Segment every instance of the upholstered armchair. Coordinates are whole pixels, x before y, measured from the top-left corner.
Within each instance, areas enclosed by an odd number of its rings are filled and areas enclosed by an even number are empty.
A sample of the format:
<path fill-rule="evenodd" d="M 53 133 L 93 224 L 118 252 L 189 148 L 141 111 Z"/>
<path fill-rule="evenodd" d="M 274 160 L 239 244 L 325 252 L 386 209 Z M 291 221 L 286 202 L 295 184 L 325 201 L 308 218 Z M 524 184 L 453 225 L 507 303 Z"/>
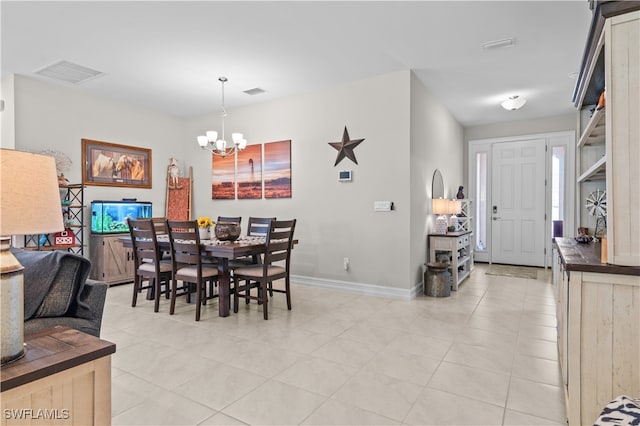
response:
<path fill-rule="evenodd" d="M 86 258 L 68 252 L 56 251 L 32 251 L 15 248 L 11 251 L 24 267 L 24 330 L 26 334 L 58 325 L 67 326 L 98 337 L 100 332 L 107 287 L 105 283 L 87 279 L 91 265 Z"/>

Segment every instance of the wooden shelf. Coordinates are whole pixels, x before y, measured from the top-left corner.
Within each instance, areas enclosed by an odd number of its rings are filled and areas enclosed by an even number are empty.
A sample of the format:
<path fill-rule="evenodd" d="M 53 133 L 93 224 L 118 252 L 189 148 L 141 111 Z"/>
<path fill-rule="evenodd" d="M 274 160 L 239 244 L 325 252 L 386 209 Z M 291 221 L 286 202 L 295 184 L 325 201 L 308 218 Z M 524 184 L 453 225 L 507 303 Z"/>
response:
<path fill-rule="evenodd" d="M 606 178 L 606 164 L 607 158 L 606 154 L 602 157 L 581 175 L 578 177 L 577 182 L 579 183 L 592 180 L 602 180 Z"/>
<path fill-rule="evenodd" d="M 590 145 L 603 145 L 605 142 L 606 127 L 604 118 L 605 116 L 605 107 L 595 111 L 578 142 L 577 146 L 578 148 Z"/>

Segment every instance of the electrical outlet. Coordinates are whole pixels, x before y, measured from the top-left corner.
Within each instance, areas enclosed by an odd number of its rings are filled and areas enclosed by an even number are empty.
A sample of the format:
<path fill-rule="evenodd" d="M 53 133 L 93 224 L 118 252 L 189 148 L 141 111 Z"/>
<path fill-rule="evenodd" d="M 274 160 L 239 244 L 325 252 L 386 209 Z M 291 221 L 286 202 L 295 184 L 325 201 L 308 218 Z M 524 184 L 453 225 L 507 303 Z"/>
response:
<path fill-rule="evenodd" d="M 350 261 L 348 257 L 345 257 L 343 260 L 343 266 L 345 271 L 347 271 L 349 269 Z"/>

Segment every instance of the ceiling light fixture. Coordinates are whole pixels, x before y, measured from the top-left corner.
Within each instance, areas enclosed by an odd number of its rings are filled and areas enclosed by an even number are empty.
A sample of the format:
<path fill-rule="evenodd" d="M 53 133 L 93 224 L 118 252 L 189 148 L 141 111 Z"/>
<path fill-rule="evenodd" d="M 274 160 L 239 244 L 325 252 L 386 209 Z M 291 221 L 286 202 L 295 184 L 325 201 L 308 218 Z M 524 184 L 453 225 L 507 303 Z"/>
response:
<path fill-rule="evenodd" d="M 515 95 L 511 96 L 506 100 L 501 103 L 501 105 L 504 109 L 509 110 L 517 110 L 524 106 L 526 102 L 526 99 L 522 98 L 521 99 L 518 95 Z"/>
<path fill-rule="evenodd" d="M 221 139 L 217 139 L 218 133 L 217 131 L 207 131 L 205 135 L 198 136 L 197 141 L 201 148 L 209 151 L 215 155 L 224 156 L 242 151 L 246 147 L 247 142 L 243 137 L 243 133 L 232 133 L 233 146 L 227 147 L 227 143 L 225 139 L 225 117 L 227 116 L 227 112 L 225 108 L 224 95 L 224 84 L 229 80 L 225 77 L 221 77 L 218 79 L 221 83 L 222 103 L 222 135 Z"/>

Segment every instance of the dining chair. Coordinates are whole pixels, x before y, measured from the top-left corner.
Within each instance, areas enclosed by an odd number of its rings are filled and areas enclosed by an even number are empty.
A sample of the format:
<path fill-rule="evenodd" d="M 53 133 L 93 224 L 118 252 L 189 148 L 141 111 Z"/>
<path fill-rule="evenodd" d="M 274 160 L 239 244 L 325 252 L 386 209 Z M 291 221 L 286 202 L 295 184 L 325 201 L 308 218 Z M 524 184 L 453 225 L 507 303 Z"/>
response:
<path fill-rule="evenodd" d="M 235 223 L 239 225 L 241 224 L 242 217 L 230 217 L 218 216 L 216 224 L 221 222 L 224 223 Z"/>
<path fill-rule="evenodd" d="M 296 219 L 281 221 L 270 221 L 266 235 L 265 250 L 263 263 L 236 268 L 233 272 L 234 282 L 234 312 L 238 313 L 238 301 L 240 297 L 250 300 L 256 300 L 263 305 L 263 318 L 268 320 L 268 299 L 275 292 L 286 294 L 287 308 L 291 311 L 290 272 L 290 263 Z M 285 279 L 285 290 L 273 289 L 273 280 Z M 254 287 L 258 288 L 258 296 L 252 296 L 249 290 Z M 245 285 L 240 285 L 241 280 L 245 281 Z"/>
<path fill-rule="evenodd" d="M 216 266 L 204 263 L 202 259 L 204 251 L 200 243 L 197 221 L 177 221 L 167 220 L 167 228 L 171 250 L 173 276 L 172 277 L 172 285 L 170 309 L 170 314 L 174 315 L 177 292 L 177 280 L 186 283 L 191 283 L 195 286 L 196 304 L 195 320 L 199 322 L 201 314 L 201 305 L 205 304 L 206 300 L 218 296 L 211 291 L 208 297 L 206 293 L 206 284 L 209 283 L 211 290 L 217 281 L 218 271 Z"/>
<path fill-rule="evenodd" d="M 151 219 L 154 225 L 156 232 L 156 234 L 165 234 L 167 233 L 166 226 L 166 218 L 164 217 L 153 217 Z"/>
<path fill-rule="evenodd" d="M 267 218 L 265 217 L 249 217 L 247 231 L 247 237 L 266 237 L 268 231 L 268 227 L 271 222 L 276 220 L 276 217 Z M 250 256 L 240 257 L 229 261 L 229 267 L 233 270 L 240 267 L 263 263 L 261 254 L 255 254 Z M 247 294 L 250 294 L 251 286 L 246 287 Z M 245 300 L 247 304 L 251 301 L 248 297 Z M 250 284 L 247 281 L 246 284 Z"/>
<path fill-rule="evenodd" d="M 151 290 L 154 298 L 154 312 L 159 312 L 159 304 L 160 294 L 164 293 L 168 298 L 169 294 L 169 284 L 171 280 L 172 272 L 172 266 L 170 262 L 162 260 L 162 252 L 159 250 L 157 242 L 156 229 L 151 219 L 143 219 L 133 220 L 128 217 L 128 222 L 133 249 L 134 266 L 135 270 L 133 294 L 132 299 L 132 307 L 136 306 L 138 293 L 145 289 Z M 142 284 L 144 280 L 148 280 L 148 286 L 143 286 Z M 162 292 L 162 284 L 166 288 Z"/>
<path fill-rule="evenodd" d="M 247 236 L 266 237 L 268 231 L 268 227 L 271 222 L 276 220 L 276 217 L 249 217 L 248 224 L 247 232 Z"/>

